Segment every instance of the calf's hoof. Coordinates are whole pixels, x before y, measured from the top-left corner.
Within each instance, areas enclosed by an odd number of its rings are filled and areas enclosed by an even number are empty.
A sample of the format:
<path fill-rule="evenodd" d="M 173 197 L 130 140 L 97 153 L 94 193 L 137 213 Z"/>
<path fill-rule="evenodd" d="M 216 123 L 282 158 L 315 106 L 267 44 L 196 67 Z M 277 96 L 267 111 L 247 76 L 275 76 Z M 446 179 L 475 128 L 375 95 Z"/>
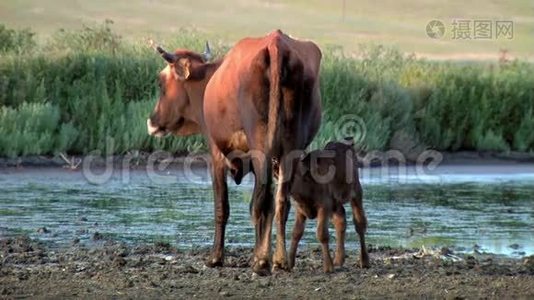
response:
<path fill-rule="evenodd" d="M 255 273 L 260 276 L 267 276 L 271 274 L 269 261 L 262 259 L 258 259 L 260 260 L 255 260 L 255 261 L 252 267 L 254 273 Z"/>
<path fill-rule="evenodd" d="M 218 267 L 222 267 L 223 265 L 223 259 L 221 258 L 210 257 L 205 263 L 206 266 L 210 268 Z"/>
<path fill-rule="evenodd" d="M 358 264 L 360 268 L 369 268 L 370 266 L 369 258 L 367 256 L 365 257 L 360 257 L 359 263 Z"/>
<path fill-rule="evenodd" d="M 294 261 L 290 260 L 288 261 L 287 270 L 290 271 L 293 269 L 295 265 Z"/>

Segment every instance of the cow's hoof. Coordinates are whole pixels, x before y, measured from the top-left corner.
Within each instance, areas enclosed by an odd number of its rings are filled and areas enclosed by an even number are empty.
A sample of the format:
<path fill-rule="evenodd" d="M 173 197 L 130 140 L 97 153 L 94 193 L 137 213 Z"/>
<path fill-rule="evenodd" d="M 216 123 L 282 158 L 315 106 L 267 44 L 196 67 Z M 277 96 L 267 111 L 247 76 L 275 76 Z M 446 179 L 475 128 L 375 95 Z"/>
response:
<path fill-rule="evenodd" d="M 276 253 L 273 257 L 273 271 L 284 270 L 289 270 L 288 259 L 287 259 L 285 254 L 277 255 Z"/>
<path fill-rule="evenodd" d="M 338 259 L 338 258 L 337 256 L 334 260 L 334 266 L 338 267 L 342 267 L 344 263 L 344 259 Z"/>
<path fill-rule="evenodd" d="M 255 273 L 260 276 L 267 276 L 271 274 L 269 261 L 265 260 L 261 259 L 262 260 L 256 260 L 252 268 L 254 273 Z"/>
<path fill-rule="evenodd" d="M 332 273 L 334 269 L 332 264 L 326 264 L 328 265 L 324 265 L 323 268 L 324 273 Z"/>
<path fill-rule="evenodd" d="M 210 257 L 206 262 L 205 265 L 210 268 L 218 267 L 222 267 L 223 265 L 223 261 L 222 259 L 214 258 Z"/>
<path fill-rule="evenodd" d="M 286 263 L 288 262 L 283 261 L 281 262 L 274 262 L 273 265 L 273 269 L 272 267 L 273 272 L 285 270 L 283 271 L 289 271 L 290 269 L 289 264 Z"/>

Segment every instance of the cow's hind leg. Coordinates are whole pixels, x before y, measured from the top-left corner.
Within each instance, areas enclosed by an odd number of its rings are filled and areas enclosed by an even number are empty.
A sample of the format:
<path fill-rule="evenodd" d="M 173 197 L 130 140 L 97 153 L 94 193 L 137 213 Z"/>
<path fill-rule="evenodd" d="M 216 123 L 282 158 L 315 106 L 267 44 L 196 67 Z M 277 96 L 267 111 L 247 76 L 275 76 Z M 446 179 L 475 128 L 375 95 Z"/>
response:
<path fill-rule="evenodd" d="M 351 199 L 351 204 L 353 216 L 353 220 L 360 242 L 360 267 L 365 268 L 369 268 L 369 258 L 367 250 L 365 243 L 365 234 L 367 227 L 367 221 L 364 210 L 362 200 L 362 195 L 361 190 L 355 194 L 357 195 Z"/>
<path fill-rule="evenodd" d="M 346 222 L 346 216 L 344 207 L 341 203 L 337 203 L 335 210 L 332 216 L 332 221 L 333 221 L 336 233 L 336 250 L 334 260 L 334 266 L 341 266 L 344 264 L 345 256 L 345 244 Z"/>
<path fill-rule="evenodd" d="M 329 273 L 333 271 L 333 265 L 329 250 L 329 240 L 328 225 L 329 217 L 326 210 L 323 208 L 318 209 L 317 224 L 317 240 L 321 243 L 323 258 L 323 268 L 324 272 Z"/>
<path fill-rule="evenodd" d="M 294 267 L 295 263 L 296 252 L 297 252 L 299 242 L 303 235 L 305 227 L 306 216 L 300 212 L 298 208 L 296 210 L 295 222 L 292 235 L 292 240 L 289 255 L 288 268 L 291 269 Z"/>
<path fill-rule="evenodd" d="M 252 220 L 255 226 L 256 236 L 256 241 L 254 253 L 253 271 L 259 275 L 264 276 L 270 274 L 271 237 L 273 214 L 273 200 L 271 190 L 272 177 L 271 172 L 271 163 L 270 159 L 266 159 L 263 154 L 258 151 L 251 154 L 255 177 L 255 182 L 252 202 L 251 207 Z"/>
<path fill-rule="evenodd" d="M 212 164 L 211 166 L 214 195 L 215 233 L 214 242 L 211 256 L 205 264 L 209 267 L 223 266 L 224 258 L 224 249 L 225 229 L 229 216 L 229 209 L 228 194 L 226 178 L 226 167 L 223 155 L 218 150 L 212 149 Z"/>
<path fill-rule="evenodd" d="M 288 269 L 286 247 L 286 225 L 290 208 L 289 195 L 292 174 L 294 161 L 292 156 L 286 156 L 282 158 L 279 168 L 277 191 L 275 199 L 275 219 L 277 227 L 276 243 L 276 247 L 273 259 L 273 269 Z"/>

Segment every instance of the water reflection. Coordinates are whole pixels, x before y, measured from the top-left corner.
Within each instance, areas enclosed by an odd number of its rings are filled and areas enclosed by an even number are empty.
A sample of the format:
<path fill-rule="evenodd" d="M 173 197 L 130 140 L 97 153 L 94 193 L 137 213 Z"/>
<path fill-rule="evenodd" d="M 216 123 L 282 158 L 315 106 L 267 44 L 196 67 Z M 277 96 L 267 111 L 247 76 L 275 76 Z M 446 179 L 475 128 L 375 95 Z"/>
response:
<path fill-rule="evenodd" d="M 143 171 L 131 172 L 126 184 L 119 173 L 102 186 L 88 183 L 80 173 L 63 170 L 18 170 L 0 172 L 0 235 L 5 236 L 24 232 L 40 239 L 51 241 L 59 246 L 68 244 L 75 238 L 80 238 L 82 242 L 91 243 L 91 237 L 96 232 L 128 242 L 142 241 L 149 242 L 164 240 L 184 248 L 211 245 L 213 230 L 213 209 L 211 185 L 208 180 L 185 181 L 178 171 L 168 174 L 177 180 L 152 182 Z M 475 246 L 480 250 L 516 256 L 534 254 L 534 175 L 527 172 L 506 173 L 483 170 L 470 174 L 461 167 L 449 167 L 434 174 L 429 182 L 417 176 L 403 183 L 376 176 L 363 177 L 365 204 L 369 219 L 368 240 L 373 244 L 411 247 L 430 246 L 453 246 L 457 249 L 473 251 Z M 251 196 L 251 184 L 250 180 L 241 186 L 230 186 L 231 212 L 227 236 L 229 245 L 253 246 L 254 237 L 249 215 L 249 200 Z M 316 247 L 314 222 L 308 222 L 302 245 Z M 356 249 L 356 234 L 353 226 L 348 226 L 348 249 Z M 45 226 L 51 234 L 37 234 L 36 229 Z M 293 217 L 291 213 L 288 227 L 293 225 Z"/>

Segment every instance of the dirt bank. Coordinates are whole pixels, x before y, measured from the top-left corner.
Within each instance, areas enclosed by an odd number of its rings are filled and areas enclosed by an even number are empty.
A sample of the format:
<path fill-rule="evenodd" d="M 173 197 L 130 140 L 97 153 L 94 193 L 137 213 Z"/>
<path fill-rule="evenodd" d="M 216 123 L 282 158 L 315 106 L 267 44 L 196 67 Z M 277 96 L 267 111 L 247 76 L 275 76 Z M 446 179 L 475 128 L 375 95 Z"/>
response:
<path fill-rule="evenodd" d="M 322 274 L 319 249 L 304 250 L 298 258 L 297 265 L 292 273 L 283 272 L 267 277 L 254 276 L 249 267 L 250 249 L 228 249 L 225 268 L 207 269 L 203 263 L 208 254 L 208 250 L 180 251 L 166 244 L 146 245 L 130 245 L 109 241 L 88 247 L 75 243 L 66 249 L 54 249 L 25 237 L 0 239 L 0 298 L 38 297 L 49 298 L 81 297 L 132 298 L 290 298 L 439 298 L 534 298 L 534 256 L 521 259 L 509 259 L 486 254 L 466 255 L 455 255 L 445 249 L 435 253 L 412 250 L 371 247 L 372 268 L 368 269 L 355 268 L 356 254 L 350 250 L 345 267 L 338 269 L 332 274 Z"/>
<path fill-rule="evenodd" d="M 161 152 L 152 153 L 136 152 L 132 154 L 111 156 L 106 158 L 101 157 L 83 156 L 29 156 L 14 158 L 10 158 L 0 157 L 0 168 L 35 168 L 48 167 L 80 169 L 84 167 L 99 168 L 103 168 L 107 166 L 113 166 L 113 168 L 125 168 L 136 169 L 162 165 L 166 168 L 176 168 L 180 169 L 187 165 L 192 167 L 205 168 L 209 159 L 207 154 L 172 154 Z M 490 165 L 529 163 L 534 163 L 534 153 L 512 152 L 503 153 L 493 152 L 479 152 L 461 151 L 459 152 L 440 152 L 442 158 L 440 165 Z M 393 165 L 399 162 L 376 159 L 367 163 L 373 167 L 378 167 L 386 163 Z M 409 157 L 406 157 L 408 166 L 417 163 Z"/>

